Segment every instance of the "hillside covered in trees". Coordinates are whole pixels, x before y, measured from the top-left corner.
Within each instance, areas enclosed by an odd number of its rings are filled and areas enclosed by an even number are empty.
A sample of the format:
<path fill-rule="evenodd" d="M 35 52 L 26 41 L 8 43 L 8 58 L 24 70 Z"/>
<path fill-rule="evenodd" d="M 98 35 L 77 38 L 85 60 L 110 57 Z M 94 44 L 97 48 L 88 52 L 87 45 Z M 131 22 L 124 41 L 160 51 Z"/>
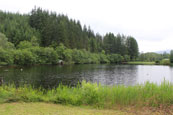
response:
<path fill-rule="evenodd" d="M 109 32 L 104 36 L 94 32 L 91 28 L 86 26 L 87 25 L 82 26 L 79 21 L 74 20 L 68 18 L 68 16 L 61 14 L 57 14 L 54 12 L 47 11 L 40 8 L 34 8 L 30 13 L 26 14 L 12 13 L 0 11 L 0 64 L 16 64 L 20 65 L 35 64 L 56 64 L 60 59 L 66 62 L 71 63 L 118 63 L 125 62 L 131 60 L 136 60 L 138 56 L 138 45 L 136 40 L 131 36 L 127 36 L 119 34 L 115 35 Z"/>

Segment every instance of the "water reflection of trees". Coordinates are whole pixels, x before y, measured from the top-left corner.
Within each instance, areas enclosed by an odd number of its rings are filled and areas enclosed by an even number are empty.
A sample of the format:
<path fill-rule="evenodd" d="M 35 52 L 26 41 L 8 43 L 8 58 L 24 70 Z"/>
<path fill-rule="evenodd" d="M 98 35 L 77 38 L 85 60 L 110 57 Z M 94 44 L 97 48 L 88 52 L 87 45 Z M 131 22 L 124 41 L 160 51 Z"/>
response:
<path fill-rule="evenodd" d="M 100 83 L 104 85 L 116 85 L 120 84 L 131 85 L 135 84 L 136 80 L 136 74 L 137 68 L 136 66 L 122 65 L 101 65 L 87 64 L 85 65 L 79 65 L 51 66 L 47 66 L 49 65 L 44 66 L 40 66 L 24 67 L 22 72 L 19 68 L 10 68 L 8 72 L 0 71 L 0 74 L 3 74 L 3 76 L 6 76 L 5 81 L 9 83 L 13 82 L 17 85 L 22 84 L 31 84 L 35 86 L 35 87 L 39 87 L 50 88 L 58 86 L 58 84 L 63 83 L 61 84 L 73 86 L 78 84 L 79 83 L 83 80 Z"/>

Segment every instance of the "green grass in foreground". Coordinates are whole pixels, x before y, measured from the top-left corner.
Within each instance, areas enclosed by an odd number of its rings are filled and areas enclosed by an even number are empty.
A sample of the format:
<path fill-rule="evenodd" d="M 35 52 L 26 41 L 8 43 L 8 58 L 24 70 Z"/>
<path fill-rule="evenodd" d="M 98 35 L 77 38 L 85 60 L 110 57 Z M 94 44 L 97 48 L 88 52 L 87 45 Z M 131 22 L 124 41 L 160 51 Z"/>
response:
<path fill-rule="evenodd" d="M 16 103 L 6 103 L 0 104 L 0 114 L 3 115 L 162 115 L 173 114 L 173 111 L 171 107 L 164 109 L 163 108 L 145 107 L 140 108 L 134 107 L 127 107 L 112 109 L 96 109 L 84 106 L 80 107 L 77 107 L 68 105 L 64 105 L 47 103 L 38 102 L 32 103 L 14 102 Z"/>
<path fill-rule="evenodd" d="M 48 102 L 64 104 L 78 105 L 87 105 L 97 107 L 108 108 L 112 108 L 116 106 L 148 106 L 155 106 L 157 107 L 161 105 L 165 106 L 172 105 L 173 103 L 173 85 L 168 82 L 164 81 L 161 85 L 159 85 L 152 83 L 147 82 L 145 85 L 127 86 L 104 86 L 91 83 L 87 83 L 83 80 L 82 84 L 77 87 L 70 88 L 70 87 L 60 85 L 55 89 L 50 90 L 46 91 L 33 89 L 31 86 L 25 86 L 17 88 L 13 85 L 5 86 L 1 86 L 0 89 L 0 101 L 1 103 L 10 102 L 16 102 L 20 101 L 27 102 Z"/>
<path fill-rule="evenodd" d="M 123 115 L 128 113 L 126 112 L 125 112 L 118 110 L 104 110 L 88 108 L 80 107 L 68 106 L 56 104 L 44 103 L 39 103 L 35 102 L 37 103 L 8 103 L 0 104 L 0 114 L 3 115 Z"/>
<path fill-rule="evenodd" d="M 131 64 L 134 65 L 132 64 L 137 65 L 155 65 L 155 62 L 144 62 L 137 61 L 133 62 L 127 62 L 127 64 Z"/>

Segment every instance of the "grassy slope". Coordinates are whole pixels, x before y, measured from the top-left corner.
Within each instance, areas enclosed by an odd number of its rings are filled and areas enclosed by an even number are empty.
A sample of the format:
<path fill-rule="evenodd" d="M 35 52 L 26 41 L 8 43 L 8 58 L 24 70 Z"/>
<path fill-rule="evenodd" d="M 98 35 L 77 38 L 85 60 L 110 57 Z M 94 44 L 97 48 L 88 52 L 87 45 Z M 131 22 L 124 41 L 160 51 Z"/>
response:
<path fill-rule="evenodd" d="M 127 62 L 127 64 L 142 65 L 155 65 L 155 62 L 144 62 L 136 61 L 134 62 Z"/>
<path fill-rule="evenodd" d="M 19 103 L 8 103 L 0 104 L 0 115 L 137 115 L 135 114 L 144 115 L 158 115 L 169 114 L 173 114 L 173 107 L 165 109 L 161 108 L 160 109 L 144 107 L 142 108 L 133 107 L 129 107 L 117 108 L 117 110 L 109 109 L 96 109 L 85 107 L 79 107 L 55 104 L 45 103 L 36 103 L 38 102 L 32 103 L 21 103 L 17 102 Z"/>
<path fill-rule="evenodd" d="M 102 110 L 80 107 L 68 106 L 56 104 L 42 103 L 3 103 L 5 104 L 0 104 L 0 114 L 3 115 L 36 115 L 116 115 L 114 114 L 119 115 L 127 114 L 127 112 L 123 112 L 118 110 Z"/>

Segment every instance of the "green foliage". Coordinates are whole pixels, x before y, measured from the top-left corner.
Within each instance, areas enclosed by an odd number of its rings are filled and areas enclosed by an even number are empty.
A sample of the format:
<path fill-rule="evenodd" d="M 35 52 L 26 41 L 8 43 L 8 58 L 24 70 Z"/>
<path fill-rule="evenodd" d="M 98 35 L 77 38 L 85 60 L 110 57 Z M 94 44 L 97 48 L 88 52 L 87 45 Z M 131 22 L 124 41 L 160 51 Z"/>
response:
<path fill-rule="evenodd" d="M 173 84 L 170 83 L 165 81 L 163 82 L 159 85 L 152 83 L 147 82 L 144 84 L 132 86 L 125 86 L 121 85 L 117 86 L 102 86 L 101 84 L 91 83 L 83 81 L 81 85 L 79 85 L 76 87 L 71 87 L 60 85 L 56 88 L 47 90 L 35 89 L 30 86 L 20 86 L 17 88 L 13 85 L 6 85 L 0 86 L 0 101 L 1 103 L 14 101 L 35 102 L 49 102 L 65 104 L 80 105 L 88 105 L 98 107 L 106 107 L 125 106 L 135 106 L 133 105 L 142 106 L 153 106 L 157 107 L 164 106 L 168 106 L 173 104 Z"/>
<path fill-rule="evenodd" d="M 12 43 L 8 42 L 8 39 L 4 34 L 0 33 L 0 48 L 7 49 L 14 49 L 14 45 Z"/>
<path fill-rule="evenodd" d="M 33 46 L 31 42 L 25 41 L 21 41 L 17 47 L 19 49 L 15 50 L 5 50 L 1 48 L 0 49 L 0 60 L 1 64 L 3 62 L 10 65 L 14 64 L 19 65 L 25 65 L 44 64 L 58 64 L 59 60 L 63 60 L 66 63 L 84 64 L 91 63 L 120 63 L 124 61 L 129 61 L 129 57 L 130 56 L 126 55 L 124 57 L 119 54 L 112 54 L 106 55 L 104 51 L 101 52 L 103 53 L 92 53 L 83 49 L 84 50 L 73 49 L 69 49 L 67 48 L 63 45 L 62 44 L 55 49 L 54 49 L 51 47 L 45 47 Z"/>
<path fill-rule="evenodd" d="M 158 54 L 153 52 L 149 52 L 147 53 L 141 53 L 139 56 L 139 60 L 142 61 L 147 61 L 151 62 L 155 61 L 159 61 L 165 58 L 162 54 Z"/>
<path fill-rule="evenodd" d="M 30 65 L 35 64 L 36 60 L 36 57 L 31 53 L 33 52 L 28 51 L 30 50 L 24 49 L 22 50 L 15 50 L 14 55 L 14 63 L 18 65 Z"/>
<path fill-rule="evenodd" d="M 99 97 L 102 95 L 99 95 L 99 88 L 97 84 L 95 82 L 94 84 L 88 83 L 84 81 L 82 83 L 81 96 L 82 94 L 81 98 L 84 99 L 85 97 L 85 100 L 83 100 L 83 104 L 84 103 L 91 105 L 96 104 L 96 105 L 100 102 L 98 101 L 102 101 L 103 100 Z"/>
<path fill-rule="evenodd" d="M 28 41 L 21 41 L 17 46 L 18 49 L 24 49 L 31 48 L 32 47 L 32 43 Z"/>
<path fill-rule="evenodd" d="M 0 48 L 3 48 L 0 51 L 2 54 L 0 63 L 11 64 L 23 65 L 42 64 L 57 64 L 58 60 L 62 60 L 66 63 L 74 63 L 78 64 L 91 63 L 120 63 L 123 61 L 129 61 L 129 55 L 131 60 L 137 58 L 138 50 L 138 46 L 136 40 L 132 37 L 121 35 L 119 34 L 115 36 L 113 33 L 109 33 L 102 37 L 99 33 L 95 34 L 93 30 L 85 25 L 82 27 L 79 21 L 73 20 L 68 18 L 68 16 L 63 15 L 57 15 L 56 13 L 47 11 L 40 8 L 35 8 L 28 14 L 9 13 L 0 11 L 0 29 L 2 33 L 0 33 Z M 6 54 L 3 52 L 9 52 Z"/>
<path fill-rule="evenodd" d="M 69 49 L 66 49 L 63 53 L 65 63 L 66 62 L 67 62 L 71 63 L 72 61 L 73 56 L 72 58 L 72 56 L 73 50 Z"/>
<path fill-rule="evenodd" d="M 101 63 L 109 63 L 109 61 L 107 55 L 106 55 L 104 50 L 101 50 L 103 51 L 99 54 L 100 60 L 99 58 L 100 62 Z"/>
<path fill-rule="evenodd" d="M 170 65 L 170 63 L 169 59 L 162 59 L 160 62 L 161 65 Z"/>
<path fill-rule="evenodd" d="M 19 44 L 20 41 L 24 41 L 25 40 L 30 41 L 33 36 L 35 36 L 39 38 L 40 35 L 39 34 L 36 30 L 29 25 L 28 20 L 29 16 L 27 15 L 21 15 L 17 13 L 16 14 L 12 13 L 2 12 L 0 10 L 0 28 L 1 32 L 5 34 L 11 43 L 13 43 L 15 46 Z"/>
<path fill-rule="evenodd" d="M 0 28 L 4 34 L 8 37 L 10 42 L 11 42 L 16 46 L 22 41 L 29 41 L 31 42 L 33 46 L 40 46 L 47 47 L 51 46 L 55 48 L 58 46 L 62 43 L 69 49 L 85 49 L 93 53 L 99 53 L 103 50 L 105 50 L 106 54 L 119 54 L 123 56 L 126 55 L 130 55 L 131 59 L 133 58 L 137 58 L 138 48 L 136 40 L 134 38 L 128 40 L 128 38 L 133 38 L 118 34 L 116 37 L 113 33 L 109 33 L 102 37 L 99 33 L 95 34 L 93 30 L 89 27 L 84 26 L 82 27 L 79 21 L 74 20 L 67 18 L 69 17 L 62 14 L 63 15 L 58 15 L 54 12 L 49 12 L 49 11 L 38 8 L 35 7 L 29 14 L 25 15 L 9 13 L 4 12 L 0 12 L 0 17 L 1 21 L 0 24 Z M 126 43 L 129 42 L 130 44 Z"/>
<path fill-rule="evenodd" d="M 90 63 L 92 59 L 91 58 L 92 58 L 88 51 L 88 55 L 86 55 L 87 53 L 85 50 L 77 50 L 77 49 L 75 49 L 73 50 L 72 57 L 73 57 L 73 60 L 75 63 L 80 64 L 80 63 Z M 94 57 L 93 57 L 94 58 Z M 90 59 L 91 59 L 91 60 Z M 94 59 L 93 59 L 94 60 Z"/>
<path fill-rule="evenodd" d="M 100 62 L 99 58 L 100 59 L 99 55 L 94 53 L 93 55 L 91 52 L 87 59 L 88 61 L 88 63 L 93 63 L 91 64 L 96 63 L 100 63 Z"/>
<path fill-rule="evenodd" d="M 128 55 L 124 55 L 124 62 L 126 62 L 130 61 L 130 56 Z"/>
<path fill-rule="evenodd" d="M 159 54 L 151 52 L 147 52 L 149 53 L 141 53 L 139 56 L 139 61 L 148 62 L 155 62 L 155 64 L 166 65 L 170 65 L 171 61 L 169 61 L 170 57 L 171 57 L 170 54 L 169 54 L 165 52 L 163 54 Z"/>
<path fill-rule="evenodd" d="M 170 53 L 170 62 L 172 66 L 173 63 L 173 50 L 171 50 Z"/>
<path fill-rule="evenodd" d="M 31 40 L 32 41 L 27 41 L 25 40 L 20 42 L 17 46 L 18 49 L 25 49 L 33 47 L 39 46 L 38 42 L 36 37 L 32 37 Z"/>
<path fill-rule="evenodd" d="M 113 49 L 116 49 L 113 47 L 116 47 L 115 44 L 114 40 L 115 42 L 115 38 L 114 34 L 110 33 L 108 35 L 107 33 L 104 37 L 103 41 L 104 45 L 104 49 L 106 52 L 107 53 L 113 53 L 117 52 Z"/>
<path fill-rule="evenodd" d="M 34 46 L 31 42 L 25 41 L 21 41 L 17 47 L 19 49 L 15 50 L 5 50 L 1 48 L 0 49 L 0 62 L 4 62 L 11 65 L 11 64 L 24 65 L 42 64 L 57 64 L 59 59 L 57 52 L 52 48 L 47 47 L 43 48 L 44 47 Z"/>
<path fill-rule="evenodd" d="M 39 46 L 40 41 L 39 40 L 39 39 L 34 36 L 32 37 L 30 42 L 32 43 L 32 46 Z"/>
<path fill-rule="evenodd" d="M 62 43 L 55 49 L 57 53 L 58 54 L 60 59 L 64 59 L 65 57 L 64 56 L 64 52 L 66 48 Z"/>
<path fill-rule="evenodd" d="M 0 62 L 3 66 L 2 62 L 7 64 L 4 65 L 9 65 L 13 64 L 14 60 L 14 59 L 13 55 L 14 57 L 13 52 L 12 50 L 5 50 L 1 48 L 0 49 Z"/>
<path fill-rule="evenodd" d="M 46 47 L 48 48 L 43 48 L 41 53 L 41 57 L 45 62 L 47 64 L 57 64 L 59 59 L 58 60 L 58 55 L 53 48 L 52 48 Z"/>
<path fill-rule="evenodd" d="M 105 35 L 103 40 L 104 50 L 107 52 L 105 53 L 112 54 L 119 54 L 123 56 L 128 55 L 130 56 L 130 60 L 136 60 L 138 56 L 138 46 L 137 42 L 133 37 L 129 36 L 126 37 L 126 36 L 118 34 L 116 37 L 113 33 L 109 33 Z"/>
<path fill-rule="evenodd" d="M 131 60 L 136 60 L 138 56 L 139 51 L 137 50 L 139 50 L 138 47 L 137 41 L 132 37 L 130 36 L 128 37 L 127 38 L 127 43 L 126 43 L 128 51 L 128 55 L 129 55 Z"/>
<path fill-rule="evenodd" d="M 141 61 L 143 62 L 139 61 L 130 61 L 132 62 L 128 62 L 127 64 L 136 65 L 155 65 L 157 63 L 153 62 L 147 62 Z"/>
<path fill-rule="evenodd" d="M 108 56 L 109 61 L 112 63 L 121 63 L 124 59 L 121 55 L 117 54 L 112 54 Z"/>
<path fill-rule="evenodd" d="M 41 35 L 41 46 L 49 46 L 51 45 L 56 46 L 62 43 L 67 47 L 70 48 L 76 48 L 81 49 L 89 46 L 88 42 L 85 41 L 89 39 L 82 39 L 85 38 L 83 37 L 88 38 L 87 35 L 88 34 L 83 34 L 82 28 L 80 23 L 78 20 L 77 22 L 74 20 L 69 20 L 67 16 L 63 15 L 58 15 L 52 12 L 47 11 L 40 8 L 34 8 L 31 12 L 31 14 L 29 18 L 29 23 L 31 26 L 32 27 L 39 31 Z M 86 43 L 88 44 L 85 44 Z"/>
<path fill-rule="evenodd" d="M 36 58 L 36 63 L 34 64 L 57 64 L 59 59 L 59 57 L 57 53 L 53 48 L 48 47 L 42 48 L 44 47 L 40 47 L 36 46 L 38 47 L 34 47 L 27 49 L 30 51 L 31 51 Z"/>

